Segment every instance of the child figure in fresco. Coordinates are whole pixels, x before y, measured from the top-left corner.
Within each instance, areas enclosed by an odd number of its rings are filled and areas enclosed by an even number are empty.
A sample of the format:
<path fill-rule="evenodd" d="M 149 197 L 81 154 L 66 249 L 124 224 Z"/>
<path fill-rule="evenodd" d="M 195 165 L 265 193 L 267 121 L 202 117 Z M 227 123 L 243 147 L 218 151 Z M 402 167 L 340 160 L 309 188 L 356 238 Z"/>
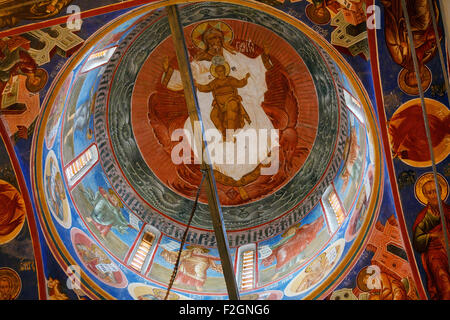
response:
<path fill-rule="evenodd" d="M 229 64 L 225 62 L 222 64 L 212 64 L 210 71 L 215 79 L 205 85 L 203 85 L 196 83 L 197 89 L 201 92 L 212 92 L 214 98 L 213 103 L 213 107 L 210 116 L 213 123 L 225 139 L 226 135 L 226 129 L 231 129 L 236 130 L 244 127 L 246 120 L 250 125 L 251 121 L 249 116 L 241 103 L 242 97 L 238 94 L 237 89 L 246 86 L 250 73 L 246 74 L 245 78 L 239 80 L 229 75 L 230 69 Z"/>

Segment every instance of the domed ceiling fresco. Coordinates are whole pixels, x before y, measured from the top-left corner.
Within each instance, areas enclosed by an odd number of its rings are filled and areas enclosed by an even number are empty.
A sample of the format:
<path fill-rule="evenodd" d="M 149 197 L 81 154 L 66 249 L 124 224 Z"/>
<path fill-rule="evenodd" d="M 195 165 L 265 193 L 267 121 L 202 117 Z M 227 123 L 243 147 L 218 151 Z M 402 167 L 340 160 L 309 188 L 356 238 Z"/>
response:
<path fill-rule="evenodd" d="M 406 57 L 398 57 L 392 40 L 395 21 L 390 16 L 402 18 L 396 5 L 389 6 L 377 21 L 383 28 L 367 28 L 371 16 L 365 16 L 372 3 L 385 8 L 385 1 L 266 1 L 234 0 L 207 2 L 158 1 L 144 4 L 138 1 L 99 1 L 98 6 L 81 0 L 58 1 L 57 7 L 27 6 L 0 21 L 1 49 L 7 59 L 19 58 L 21 65 L 8 70 L 0 55 L 1 124 L 0 157 L 0 199 L 20 200 L 13 211 L 0 212 L 0 259 L 9 262 L 0 266 L 0 283 L 8 283 L 9 293 L 2 289 L 1 297 L 16 299 L 229 300 L 227 271 L 212 216 L 210 185 L 204 181 L 203 159 L 214 174 L 213 190 L 217 196 L 235 282 L 242 300 L 358 299 L 432 299 L 445 297 L 445 289 L 434 287 L 423 240 L 417 232 L 428 217 L 424 208 L 434 208 L 428 188 L 433 178 L 421 112 L 421 100 Z M 444 95 L 434 46 L 432 56 L 421 59 L 426 108 L 429 117 L 443 201 L 448 197 L 448 105 Z M 176 4 L 191 72 L 188 78 L 195 90 L 199 122 L 194 121 L 179 53 L 180 40 L 171 28 L 168 7 Z M 31 31 L 30 15 L 47 23 Z M 197 142 L 198 131 L 207 138 L 207 151 Z M 180 251 L 178 271 L 174 275 Z"/>
<path fill-rule="evenodd" d="M 377 210 L 377 199 L 381 193 L 379 157 L 379 142 L 374 141 L 375 126 L 369 100 L 350 68 L 329 45 L 307 26 L 289 21 L 288 17 L 279 13 L 275 15 L 264 7 L 249 8 L 240 4 L 222 3 L 198 3 L 179 7 L 196 83 L 207 85 L 215 76 L 208 55 L 207 34 L 218 33 L 230 76 L 241 80 L 248 72 L 251 78 L 237 90 L 249 118 L 245 128 L 279 129 L 279 169 L 264 175 L 264 162 L 247 165 L 221 165 L 216 159 L 213 166 L 234 268 L 242 296 L 269 295 L 277 299 L 314 298 L 334 282 L 329 273 L 339 273 L 358 250 Z M 138 298 L 164 291 L 167 286 L 201 178 L 200 165 L 194 161 L 173 162 L 174 149 L 181 142 L 172 138 L 174 132 L 190 124 L 184 96 L 177 81 L 179 74 L 170 28 L 165 11 L 154 5 L 136 10 L 120 17 L 93 35 L 62 70 L 48 98 L 38 131 L 39 137 L 35 146 L 38 164 L 35 174 L 42 216 L 54 241 L 54 248 L 63 260 L 76 262 L 89 277 L 85 284 L 99 295 Z M 205 191 L 203 189 L 183 251 L 180 269 L 171 292 L 175 297 L 194 299 L 225 299 L 227 293 Z M 221 126 L 213 117 L 211 92 L 199 92 L 198 97 L 205 128 Z"/>

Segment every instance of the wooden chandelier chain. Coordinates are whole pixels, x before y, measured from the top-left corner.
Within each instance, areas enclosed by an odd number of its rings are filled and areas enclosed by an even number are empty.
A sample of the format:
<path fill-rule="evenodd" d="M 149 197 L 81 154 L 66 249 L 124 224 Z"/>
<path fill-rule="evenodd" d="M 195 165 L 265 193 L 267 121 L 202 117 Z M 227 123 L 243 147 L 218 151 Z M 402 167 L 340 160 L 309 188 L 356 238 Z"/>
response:
<path fill-rule="evenodd" d="M 206 175 L 206 171 L 203 169 L 201 169 L 202 173 L 202 178 L 198 188 L 194 204 L 191 211 L 187 226 L 183 235 L 182 239 L 178 253 L 177 259 L 172 273 L 166 294 L 164 300 L 167 300 L 171 289 L 175 280 L 178 271 L 181 255 L 187 236 L 190 226 L 196 210 L 200 193 L 203 182 Z"/>

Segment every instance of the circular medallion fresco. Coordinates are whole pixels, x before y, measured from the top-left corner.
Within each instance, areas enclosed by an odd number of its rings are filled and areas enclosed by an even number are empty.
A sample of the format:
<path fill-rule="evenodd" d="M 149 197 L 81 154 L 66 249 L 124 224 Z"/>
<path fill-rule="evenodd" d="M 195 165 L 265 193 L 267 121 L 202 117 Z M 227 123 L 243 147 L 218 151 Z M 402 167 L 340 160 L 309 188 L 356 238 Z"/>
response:
<path fill-rule="evenodd" d="M 13 300 L 17 298 L 21 291 L 22 287 L 22 282 L 20 277 L 16 271 L 10 268 L 4 267 L 0 269 L 0 300 Z"/>
<path fill-rule="evenodd" d="M 408 101 L 400 106 L 394 113 L 389 122 L 389 135 L 393 156 L 399 159 L 408 165 L 415 167 L 427 167 L 431 166 L 431 158 L 427 139 L 420 98 L 416 98 Z M 429 125 L 432 144 L 436 163 L 438 163 L 446 159 L 450 152 L 450 133 L 449 124 L 450 112 L 446 106 L 438 101 L 433 99 L 425 98 L 424 101 Z"/>
<path fill-rule="evenodd" d="M 93 275 L 102 282 L 110 286 L 120 288 L 125 288 L 128 283 L 127 279 L 123 273 L 119 268 L 103 250 L 96 244 L 83 232 L 76 228 L 71 228 L 71 240 L 75 250 L 76 254 L 81 261 L 81 262 L 89 271 Z"/>

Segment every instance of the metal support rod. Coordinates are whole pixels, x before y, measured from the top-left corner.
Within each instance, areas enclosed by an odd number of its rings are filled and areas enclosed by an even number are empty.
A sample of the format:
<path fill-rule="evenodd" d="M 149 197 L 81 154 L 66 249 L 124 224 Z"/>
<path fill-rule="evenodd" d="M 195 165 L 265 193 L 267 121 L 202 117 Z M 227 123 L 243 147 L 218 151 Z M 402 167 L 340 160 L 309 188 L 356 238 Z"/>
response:
<path fill-rule="evenodd" d="M 439 210 L 443 231 L 446 248 L 448 264 L 450 271 L 450 253 L 448 237 L 446 220 L 443 209 L 441 195 L 441 189 L 439 185 L 437 174 L 434 152 L 432 144 L 428 118 L 425 105 L 424 94 L 416 52 L 408 12 L 405 0 L 401 0 L 401 2 L 408 32 L 409 44 L 414 65 L 416 76 L 420 97 L 426 135 L 429 148 L 430 155 L 433 173 L 437 196 Z"/>
<path fill-rule="evenodd" d="M 166 7 L 169 22 L 175 47 L 179 69 L 184 89 L 184 93 L 190 119 L 195 138 L 194 145 L 198 141 L 202 141 L 202 150 L 207 150 L 207 145 L 204 133 L 200 110 L 194 85 L 192 73 L 190 66 L 188 53 L 185 41 L 182 25 L 179 16 L 178 10 L 176 5 L 170 5 Z M 209 161 L 205 161 L 205 157 L 209 157 L 208 152 L 203 152 L 202 168 L 206 173 L 206 189 L 208 197 L 208 203 L 216 238 L 218 249 L 222 264 L 222 267 L 229 298 L 232 300 L 239 300 L 239 292 L 229 251 L 227 236 L 218 195 L 213 171 Z"/>
<path fill-rule="evenodd" d="M 449 83 L 448 74 L 446 70 L 446 66 L 442 49 L 440 42 L 439 34 L 437 25 L 436 16 L 433 5 L 432 0 L 428 0 L 428 4 L 432 19 L 433 26 L 436 40 L 436 43 L 438 51 L 444 79 L 447 95 L 447 100 L 449 103 L 449 107 L 450 105 L 450 96 L 449 98 L 450 90 Z M 442 17 L 442 12 L 441 15 Z"/>

